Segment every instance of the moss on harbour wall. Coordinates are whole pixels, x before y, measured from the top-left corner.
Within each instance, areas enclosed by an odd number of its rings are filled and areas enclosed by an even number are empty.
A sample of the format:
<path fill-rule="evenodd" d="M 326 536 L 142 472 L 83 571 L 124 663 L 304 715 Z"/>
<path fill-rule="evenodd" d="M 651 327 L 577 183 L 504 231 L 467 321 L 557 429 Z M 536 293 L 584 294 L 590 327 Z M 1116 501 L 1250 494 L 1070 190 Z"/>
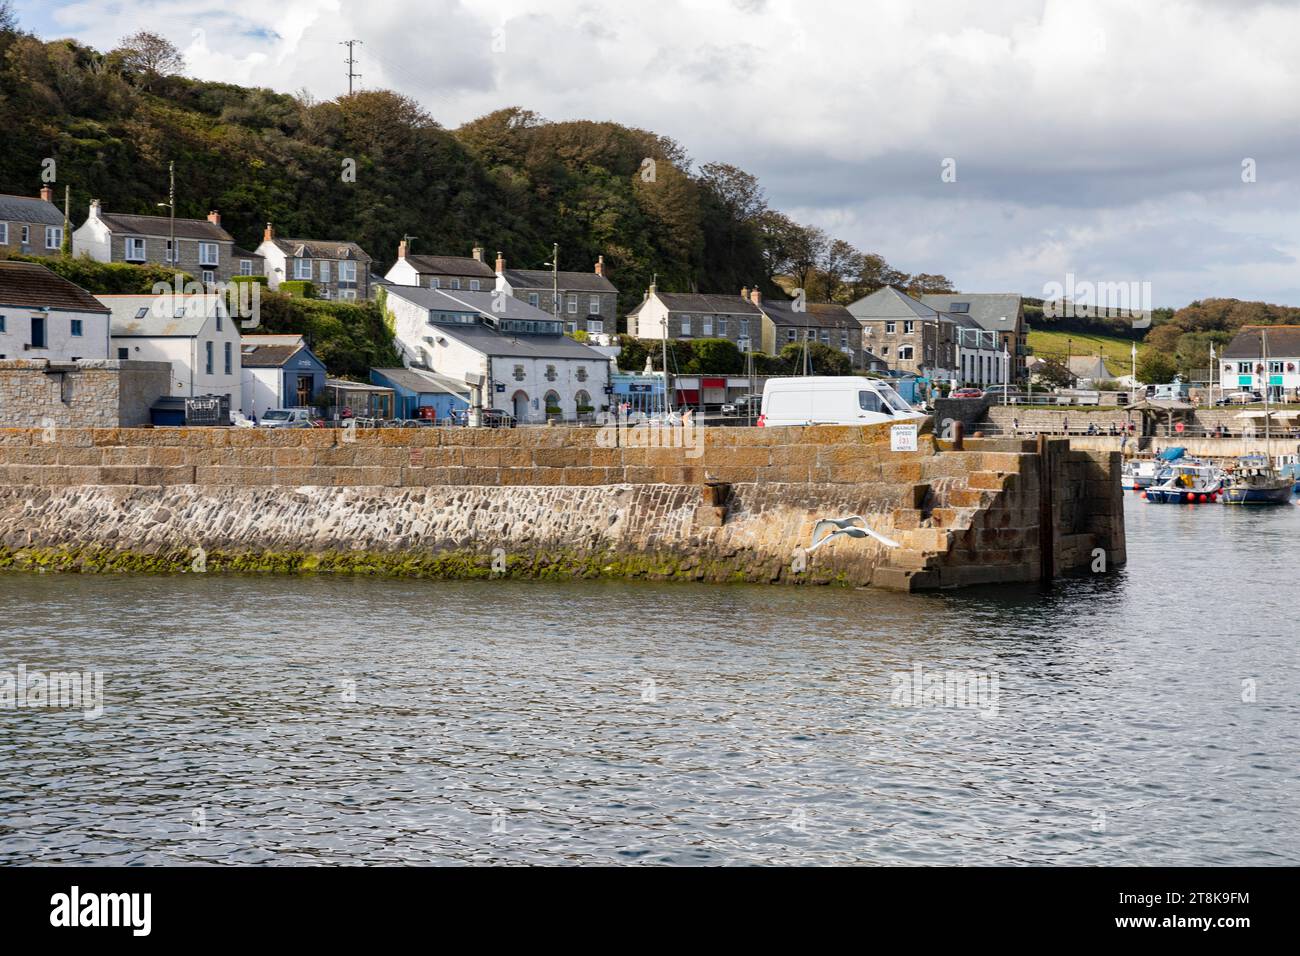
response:
<path fill-rule="evenodd" d="M 677 557 L 669 555 L 584 554 L 573 552 L 496 556 L 464 551 L 427 555 L 374 552 L 203 552 L 201 559 L 197 550 L 148 553 L 84 546 L 78 547 L 0 548 L 0 571 L 108 574 L 267 573 L 297 575 L 328 574 L 446 580 L 499 579 L 619 579 L 724 583 L 771 583 L 788 575 L 796 584 L 849 586 L 845 573 L 803 573 L 792 576 L 786 566 L 776 562 L 769 568 L 740 571 L 730 562 Z"/>

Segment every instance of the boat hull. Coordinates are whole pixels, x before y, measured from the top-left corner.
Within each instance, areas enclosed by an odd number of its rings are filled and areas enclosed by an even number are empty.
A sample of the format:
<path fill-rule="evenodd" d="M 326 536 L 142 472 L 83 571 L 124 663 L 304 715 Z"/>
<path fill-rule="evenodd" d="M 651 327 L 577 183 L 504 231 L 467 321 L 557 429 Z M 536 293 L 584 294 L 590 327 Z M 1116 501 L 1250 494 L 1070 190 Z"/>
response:
<path fill-rule="evenodd" d="M 1182 504 L 1197 504 L 1214 502 L 1223 492 L 1219 489 L 1210 489 L 1174 490 L 1159 488 L 1150 488 L 1145 491 L 1145 497 L 1148 502 L 1155 503 Z"/>
<path fill-rule="evenodd" d="M 1221 500 L 1224 505 L 1271 505 L 1286 504 L 1290 502 L 1293 491 L 1292 486 L 1289 482 L 1282 486 L 1274 488 L 1260 488 L 1228 487 L 1223 490 Z"/>

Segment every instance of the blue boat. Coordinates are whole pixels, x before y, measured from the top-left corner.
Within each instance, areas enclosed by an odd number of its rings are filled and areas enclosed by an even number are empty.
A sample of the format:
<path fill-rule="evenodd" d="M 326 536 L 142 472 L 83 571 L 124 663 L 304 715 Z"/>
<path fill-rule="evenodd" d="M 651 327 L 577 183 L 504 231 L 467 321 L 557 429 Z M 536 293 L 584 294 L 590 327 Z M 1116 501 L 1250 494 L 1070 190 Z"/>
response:
<path fill-rule="evenodd" d="M 1290 502 L 1295 481 L 1292 476 L 1282 474 L 1267 455 L 1256 454 L 1239 457 L 1228 478 L 1222 494 L 1223 504 L 1246 505 L 1262 505 L 1285 504 Z"/>
<path fill-rule="evenodd" d="M 1173 465 L 1164 480 L 1148 488 L 1142 495 L 1146 500 L 1153 503 L 1188 504 L 1208 503 L 1217 500 L 1223 489 L 1223 472 L 1215 467 L 1198 463 L 1179 462 Z"/>

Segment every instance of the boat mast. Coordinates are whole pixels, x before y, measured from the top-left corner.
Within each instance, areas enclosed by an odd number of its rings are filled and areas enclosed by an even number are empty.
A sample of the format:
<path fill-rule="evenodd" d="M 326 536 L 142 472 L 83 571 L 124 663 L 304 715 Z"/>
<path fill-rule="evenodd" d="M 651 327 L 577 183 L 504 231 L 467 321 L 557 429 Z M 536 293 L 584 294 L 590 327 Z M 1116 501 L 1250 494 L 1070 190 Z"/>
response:
<path fill-rule="evenodd" d="M 1266 453 L 1271 464 L 1271 414 L 1270 410 L 1271 388 L 1268 362 L 1267 329 L 1261 329 L 1265 392 L 1265 421 L 1266 443 Z"/>

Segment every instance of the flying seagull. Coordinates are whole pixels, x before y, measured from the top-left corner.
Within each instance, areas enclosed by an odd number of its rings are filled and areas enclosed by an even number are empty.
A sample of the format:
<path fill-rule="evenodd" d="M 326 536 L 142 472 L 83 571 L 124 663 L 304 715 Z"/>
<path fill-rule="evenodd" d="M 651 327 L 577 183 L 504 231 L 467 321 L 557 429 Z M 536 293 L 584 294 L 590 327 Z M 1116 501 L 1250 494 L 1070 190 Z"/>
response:
<path fill-rule="evenodd" d="M 900 544 L 866 526 L 865 520 L 861 516 L 853 515 L 842 519 L 822 518 L 814 526 L 810 545 L 806 553 L 811 553 L 824 544 L 836 537 L 845 535 L 856 538 L 871 537 L 889 547 L 898 548 Z M 830 531 L 824 536 L 818 537 L 824 531 Z M 855 522 L 861 526 L 855 526 Z"/>

